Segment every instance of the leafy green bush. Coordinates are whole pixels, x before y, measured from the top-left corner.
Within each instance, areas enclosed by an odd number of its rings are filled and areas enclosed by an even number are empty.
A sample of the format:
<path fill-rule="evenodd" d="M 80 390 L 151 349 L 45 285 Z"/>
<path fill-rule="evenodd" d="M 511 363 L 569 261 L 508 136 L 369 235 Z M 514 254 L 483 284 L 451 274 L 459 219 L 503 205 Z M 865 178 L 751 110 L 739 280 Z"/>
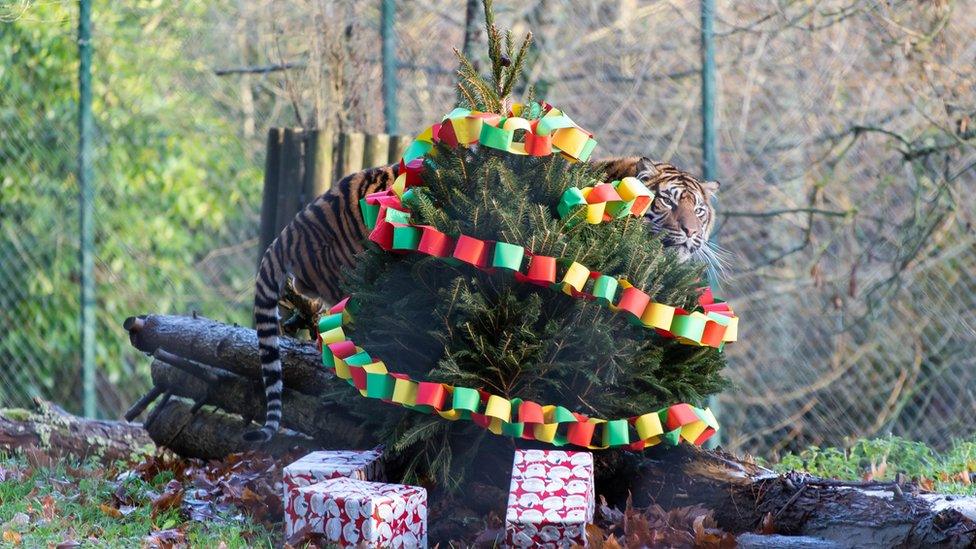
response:
<path fill-rule="evenodd" d="M 248 322 L 247 291 L 253 279 L 253 262 L 221 262 L 216 273 L 198 267 L 215 248 L 246 243 L 256 232 L 257 211 L 261 186 L 260 166 L 236 137 L 235 120 L 204 92 L 181 85 L 181 75 L 200 70 L 181 52 L 187 37 L 202 20 L 200 10 L 220 8 L 204 1 L 134 7 L 96 0 L 94 10 L 93 110 L 95 127 L 97 355 L 103 414 L 116 415 L 146 384 L 145 361 L 135 361 L 120 323 L 126 316 L 151 311 L 188 312 L 191 308 L 227 321 Z M 26 15 L 0 25 L 0 289 L 0 400 L 10 405 L 24 404 L 28 396 L 41 395 L 74 410 L 80 409 L 78 299 L 77 183 L 75 179 L 77 98 L 76 3 L 36 3 Z M 213 290 L 217 284 L 234 290 L 231 296 Z M 180 11 L 159 22 L 162 9 Z"/>
<path fill-rule="evenodd" d="M 949 493 L 976 494 L 972 476 L 976 473 L 976 439 L 953 441 L 951 448 L 943 453 L 938 453 L 924 443 L 907 440 L 900 437 L 890 436 L 884 438 L 860 440 L 849 449 L 811 447 L 796 454 L 787 454 L 771 467 L 778 471 L 801 470 L 820 477 L 848 480 L 893 480 L 899 473 L 916 480 L 923 488 Z"/>

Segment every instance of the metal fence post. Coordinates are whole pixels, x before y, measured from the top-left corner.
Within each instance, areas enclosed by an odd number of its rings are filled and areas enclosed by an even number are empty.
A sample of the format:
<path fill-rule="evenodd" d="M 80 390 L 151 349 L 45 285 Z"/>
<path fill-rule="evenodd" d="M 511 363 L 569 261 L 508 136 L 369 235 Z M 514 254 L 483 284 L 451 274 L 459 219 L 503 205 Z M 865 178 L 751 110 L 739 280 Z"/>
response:
<path fill-rule="evenodd" d="M 701 99 L 702 139 L 702 172 L 704 180 L 715 180 L 717 176 L 717 139 L 715 119 L 716 70 L 715 57 L 714 30 L 715 0 L 701 0 L 700 6 L 701 16 Z M 715 395 L 708 397 L 708 404 L 715 414 L 719 413 L 719 400 Z M 721 444 L 721 432 L 717 432 L 707 443 L 708 447 L 714 448 Z M 716 276 L 709 276 L 711 286 L 717 290 L 718 281 Z M 716 239 L 713 233 L 712 240 Z"/>
<path fill-rule="evenodd" d="M 398 113 L 397 98 L 397 71 L 396 40 L 394 24 L 395 18 L 395 0 L 381 0 L 382 79 L 384 107 L 384 115 L 386 123 L 385 130 L 389 135 L 397 134 L 398 122 L 397 117 Z"/>
<path fill-rule="evenodd" d="M 78 119 L 79 141 L 77 175 L 79 187 L 80 246 L 80 312 L 81 358 L 83 374 L 83 409 L 86 416 L 93 417 L 97 414 L 95 358 L 95 290 L 93 261 L 94 245 L 94 225 L 91 145 L 92 132 L 91 91 L 91 70 L 92 56 L 91 33 L 91 0 L 79 0 L 78 48 L 79 54 L 79 115 Z"/>

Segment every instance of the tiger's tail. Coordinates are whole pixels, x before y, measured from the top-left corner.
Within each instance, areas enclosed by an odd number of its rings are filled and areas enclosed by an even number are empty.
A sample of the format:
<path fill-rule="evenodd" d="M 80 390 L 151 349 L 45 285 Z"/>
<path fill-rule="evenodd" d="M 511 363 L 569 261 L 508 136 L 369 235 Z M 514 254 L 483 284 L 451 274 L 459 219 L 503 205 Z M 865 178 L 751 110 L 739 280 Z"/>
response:
<path fill-rule="evenodd" d="M 279 428 L 282 415 L 282 367 L 279 348 L 279 326 L 278 303 L 281 289 L 287 273 L 283 253 L 290 235 L 289 227 L 268 247 L 263 256 L 258 270 L 254 306 L 254 315 L 265 391 L 266 411 L 263 428 L 245 433 L 244 440 L 256 443 L 265 442 L 275 435 Z"/>

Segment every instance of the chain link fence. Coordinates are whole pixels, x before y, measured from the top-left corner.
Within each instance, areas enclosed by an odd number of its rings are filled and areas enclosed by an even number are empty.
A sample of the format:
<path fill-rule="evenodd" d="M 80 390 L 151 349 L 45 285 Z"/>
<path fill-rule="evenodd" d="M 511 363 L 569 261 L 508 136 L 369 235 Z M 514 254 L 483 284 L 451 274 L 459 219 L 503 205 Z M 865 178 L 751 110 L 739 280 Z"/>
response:
<path fill-rule="evenodd" d="M 971 436 L 976 403 L 976 305 L 974 211 L 976 86 L 976 5 L 964 2 L 787 1 L 718 1 L 717 37 L 720 216 L 715 242 L 726 251 L 721 291 L 742 315 L 740 342 L 728 348 L 733 388 L 720 397 L 724 445 L 766 455 L 811 444 L 844 444 L 855 438 L 889 432 L 943 447 L 952 437 Z M 265 132 L 275 126 L 329 127 L 341 131 L 383 132 L 379 3 L 307 0 L 240 2 L 224 0 L 120 6 L 94 2 L 94 73 L 98 406 L 102 416 L 117 416 L 147 388 L 147 362 L 130 348 L 120 322 L 127 316 L 146 312 L 199 313 L 218 320 L 248 325 L 257 247 Z M 4 406 L 24 405 L 36 395 L 80 411 L 76 152 L 77 70 L 75 2 L 21 2 L 0 6 L 0 386 Z M 567 110 L 601 141 L 596 155 L 643 154 L 700 173 L 699 2 L 533 0 L 497 4 L 499 23 L 535 32 L 536 44 L 527 72 L 538 93 Z M 453 46 L 464 43 L 467 5 L 458 3 L 402 2 L 396 6 L 398 126 L 412 133 L 450 109 L 455 99 Z"/>

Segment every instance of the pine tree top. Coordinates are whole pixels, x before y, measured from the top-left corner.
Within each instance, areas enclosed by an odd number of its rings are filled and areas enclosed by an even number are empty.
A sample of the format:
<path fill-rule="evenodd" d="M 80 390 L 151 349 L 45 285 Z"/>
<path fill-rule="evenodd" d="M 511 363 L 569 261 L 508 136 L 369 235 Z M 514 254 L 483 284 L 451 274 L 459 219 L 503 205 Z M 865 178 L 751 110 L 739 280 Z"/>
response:
<path fill-rule="evenodd" d="M 474 64 L 464 53 L 454 47 L 454 52 L 460 62 L 458 86 L 463 106 L 476 110 L 504 115 L 508 110 L 510 103 L 509 97 L 523 71 L 526 58 L 532 39 L 531 31 L 526 34 L 520 45 L 516 48 L 512 30 L 507 30 L 503 33 L 495 23 L 493 4 L 493 0 L 483 0 L 485 16 L 489 60 L 491 65 L 490 78 L 486 78 L 479 73 Z"/>

